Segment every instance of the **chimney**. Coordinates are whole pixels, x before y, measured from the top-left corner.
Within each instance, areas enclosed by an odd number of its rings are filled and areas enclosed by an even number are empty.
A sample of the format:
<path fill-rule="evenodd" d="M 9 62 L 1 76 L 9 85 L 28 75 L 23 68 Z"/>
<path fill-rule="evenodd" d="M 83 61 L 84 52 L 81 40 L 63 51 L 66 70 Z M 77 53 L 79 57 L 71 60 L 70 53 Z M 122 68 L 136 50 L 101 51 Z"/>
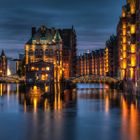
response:
<path fill-rule="evenodd" d="M 36 33 L 36 27 L 32 27 L 32 38 Z"/>

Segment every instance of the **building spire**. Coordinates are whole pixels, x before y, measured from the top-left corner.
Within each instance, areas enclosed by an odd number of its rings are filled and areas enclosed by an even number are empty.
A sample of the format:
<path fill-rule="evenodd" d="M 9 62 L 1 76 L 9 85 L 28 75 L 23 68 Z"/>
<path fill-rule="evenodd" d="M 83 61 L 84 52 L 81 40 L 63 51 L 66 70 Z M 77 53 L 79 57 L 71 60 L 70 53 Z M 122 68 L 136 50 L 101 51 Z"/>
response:
<path fill-rule="evenodd" d="M 62 40 L 62 39 L 58 30 L 57 29 L 54 37 L 54 41 L 57 42 L 61 42 Z"/>
<path fill-rule="evenodd" d="M 5 53 L 3 49 L 2 48 L 1 56 L 5 56 Z"/>

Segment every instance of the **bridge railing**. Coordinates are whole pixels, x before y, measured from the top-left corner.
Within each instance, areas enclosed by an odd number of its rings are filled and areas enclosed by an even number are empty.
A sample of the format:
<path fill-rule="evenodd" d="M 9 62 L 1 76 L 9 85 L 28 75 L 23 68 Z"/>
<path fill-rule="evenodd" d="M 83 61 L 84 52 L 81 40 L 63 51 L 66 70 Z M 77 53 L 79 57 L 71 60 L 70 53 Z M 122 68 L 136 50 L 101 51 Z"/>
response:
<path fill-rule="evenodd" d="M 71 79 L 71 81 L 76 82 L 74 83 L 79 82 L 86 82 L 84 83 L 89 82 L 110 82 L 108 83 L 113 82 L 115 82 L 119 81 L 115 78 L 110 77 L 106 76 L 92 75 L 85 75 L 83 76 L 79 76 Z"/>

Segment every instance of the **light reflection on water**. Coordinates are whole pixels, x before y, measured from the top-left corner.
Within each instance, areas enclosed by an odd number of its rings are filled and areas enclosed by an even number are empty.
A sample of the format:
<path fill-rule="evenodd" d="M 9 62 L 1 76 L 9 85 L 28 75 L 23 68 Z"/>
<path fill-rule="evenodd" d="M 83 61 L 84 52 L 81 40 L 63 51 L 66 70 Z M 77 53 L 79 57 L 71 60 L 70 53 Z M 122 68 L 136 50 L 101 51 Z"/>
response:
<path fill-rule="evenodd" d="M 0 140 L 6 140 L 10 138 L 12 140 L 47 140 L 45 139 L 54 140 L 89 140 L 94 138 L 96 140 L 110 140 L 114 139 L 121 140 L 139 140 L 140 136 L 140 103 L 138 99 L 134 97 L 125 97 L 122 93 L 115 90 L 111 90 L 107 85 L 91 84 L 77 84 L 77 90 L 69 91 L 65 92 L 62 97 L 58 92 L 53 96 L 47 98 L 43 98 L 37 94 L 35 96 L 31 94 L 20 92 L 21 87 L 17 84 L 0 84 L 0 130 L 1 134 L 0 136 Z"/>

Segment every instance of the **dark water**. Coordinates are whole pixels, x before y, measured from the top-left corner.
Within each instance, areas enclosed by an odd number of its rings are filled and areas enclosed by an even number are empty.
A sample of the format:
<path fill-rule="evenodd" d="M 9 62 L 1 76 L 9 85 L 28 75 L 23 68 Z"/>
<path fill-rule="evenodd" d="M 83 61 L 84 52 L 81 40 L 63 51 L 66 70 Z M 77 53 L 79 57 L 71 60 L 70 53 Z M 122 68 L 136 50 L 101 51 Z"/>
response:
<path fill-rule="evenodd" d="M 125 97 L 121 93 L 114 90 L 110 90 L 107 85 L 91 84 L 79 84 L 76 91 L 69 91 L 65 93 L 63 97 L 58 96 L 53 98 L 42 99 L 40 96 L 29 96 L 23 93 L 19 93 L 20 85 L 5 85 L 0 84 L 0 140 L 64 140 L 140 140 L 140 104 L 139 100 L 133 97 Z"/>

